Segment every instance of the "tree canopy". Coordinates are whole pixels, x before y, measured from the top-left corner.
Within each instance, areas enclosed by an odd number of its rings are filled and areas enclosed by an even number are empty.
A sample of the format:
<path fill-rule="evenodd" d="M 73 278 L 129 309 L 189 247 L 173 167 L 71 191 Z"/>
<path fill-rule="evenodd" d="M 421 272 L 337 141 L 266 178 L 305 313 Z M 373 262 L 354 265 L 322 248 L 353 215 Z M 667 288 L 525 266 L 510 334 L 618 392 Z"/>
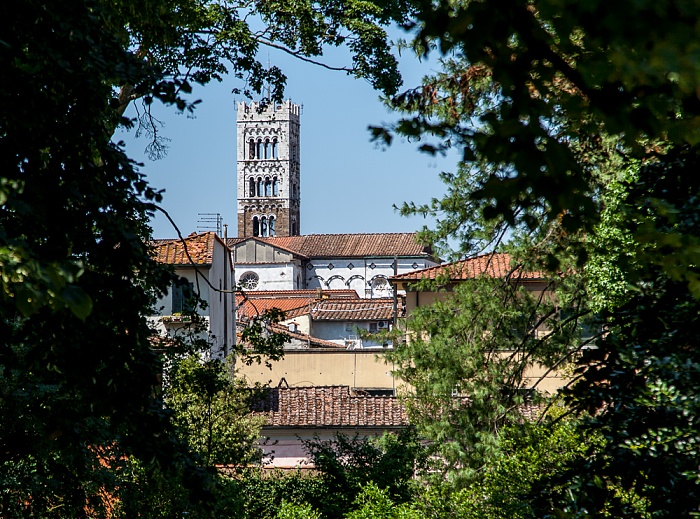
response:
<path fill-rule="evenodd" d="M 681 1 L 607 3 L 599 1 L 509 0 L 486 2 L 468 1 L 418 2 L 413 26 L 420 32 L 413 44 L 419 53 L 441 53 L 443 67 L 420 85 L 391 99 L 393 106 L 405 116 L 390 128 L 373 128 L 375 138 L 389 142 L 396 134 L 420 139 L 423 152 L 434 153 L 457 147 L 464 157 L 457 171 L 441 174 L 448 187 L 447 195 L 423 205 L 405 204 L 404 214 L 431 214 L 437 218 L 437 228 L 424 230 L 423 238 L 446 248 L 457 239 L 458 254 L 511 249 L 519 261 L 531 262 L 555 276 L 575 274 L 582 282 L 571 284 L 570 301 L 583 300 L 582 312 L 594 311 L 601 332 L 595 347 L 579 357 L 576 384 L 566 393 L 569 409 L 579 415 L 582 434 L 599 434 L 605 441 L 591 445 L 585 459 L 551 481 L 551 490 L 566 482 L 567 490 L 547 492 L 540 513 L 568 517 L 600 515 L 647 517 L 694 513 L 699 499 L 697 469 L 686 465 L 695 455 L 697 388 L 694 384 L 700 364 L 690 323 L 699 312 L 697 200 L 698 122 L 700 118 L 700 60 L 696 33 L 700 12 L 697 3 Z M 439 323 L 430 339 L 407 344 L 402 354 L 410 374 L 410 357 L 421 363 L 434 353 L 433 362 L 426 362 L 419 381 L 434 377 L 432 387 L 466 363 L 464 356 L 443 362 L 440 351 L 457 357 L 468 329 L 480 343 L 489 337 L 477 333 L 515 307 L 494 310 L 482 301 L 483 316 L 468 304 L 489 294 L 477 288 L 448 310 L 419 313 L 418 321 Z M 476 326 L 458 326 L 470 311 Z M 464 451 L 467 459 L 480 448 Z"/>
<path fill-rule="evenodd" d="M 173 282 L 173 273 L 150 258 L 148 221 L 161 199 L 120 146 L 110 141 L 117 126 L 135 124 L 122 116 L 127 103 L 142 99 L 146 125 L 151 104 L 157 100 L 180 110 L 192 110 L 197 102 L 188 96 L 195 84 L 204 84 L 232 71 L 244 93 L 260 92 L 265 83 L 272 84 L 272 99 L 283 96 L 284 77 L 280 69 L 264 67 L 255 56 L 261 44 L 281 47 L 302 59 L 317 60 L 326 45 L 347 45 L 353 53 L 352 63 L 344 69 L 391 95 L 401 82 L 382 25 L 393 19 L 402 20 L 407 12 L 401 2 L 330 1 L 312 2 L 215 2 L 188 0 L 48 1 L 28 0 L 9 11 L 0 39 L 0 61 L 6 78 L 0 89 L 0 410 L 5 418 L 0 425 L 1 515 L 77 516 L 106 513 L 112 491 L 128 489 L 129 483 L 114 476 L 129 463 L 143 468 L 150 483 L 176 478 L 185 502 L 203 500 L 210 488 L 199 462 L 178 439 L 159 390 L 163 367 L 161 353 L 152 347 L 153 332 L 145 320 L 156 300 Z"/>

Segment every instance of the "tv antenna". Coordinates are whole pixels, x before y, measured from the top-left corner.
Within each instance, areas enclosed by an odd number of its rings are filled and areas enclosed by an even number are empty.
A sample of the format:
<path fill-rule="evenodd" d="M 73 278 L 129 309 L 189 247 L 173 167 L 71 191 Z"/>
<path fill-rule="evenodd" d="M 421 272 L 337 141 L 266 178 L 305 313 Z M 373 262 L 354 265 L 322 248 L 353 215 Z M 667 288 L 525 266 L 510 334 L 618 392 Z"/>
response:
<path fill-rule="evenodd" d="M 208 230 L 214 230 L 218 236 L 223 236 L 223 218 L 220 213 L 198 213 L 199 218 L 198 223 L 203 225 L 197 225 L 197 229 Z"/>

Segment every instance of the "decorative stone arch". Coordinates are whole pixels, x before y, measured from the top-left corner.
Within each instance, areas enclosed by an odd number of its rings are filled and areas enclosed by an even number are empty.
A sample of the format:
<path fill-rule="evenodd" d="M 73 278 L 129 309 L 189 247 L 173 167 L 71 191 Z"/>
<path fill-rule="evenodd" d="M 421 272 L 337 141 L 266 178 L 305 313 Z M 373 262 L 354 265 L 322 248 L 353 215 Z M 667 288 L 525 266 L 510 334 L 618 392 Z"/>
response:
<path fill-rule="evenodd" d="M 318 275 L 315 275 L 308 278 L 309 281 L 314 279 L 318 279 L 322 285 L 324 283 L 324 279 L 323 277 Z"/>
<path fill-rule="evenodd" d="M 361 275 L 352 275 L 346 282 L 346 286 L 350 287 L 351 282 L 357 279 L 363 280 L 363 282 L 365 278 Z"/>
<path fill-rule="evenodd" d="M 340 280 L 344 283 L 345 281 L 342 275 L 335 275 L 330 277 L 325 281 L 325 283 L 327 288 L 330 289 L 331 287 L 331 283 L 336 280 Z"/>

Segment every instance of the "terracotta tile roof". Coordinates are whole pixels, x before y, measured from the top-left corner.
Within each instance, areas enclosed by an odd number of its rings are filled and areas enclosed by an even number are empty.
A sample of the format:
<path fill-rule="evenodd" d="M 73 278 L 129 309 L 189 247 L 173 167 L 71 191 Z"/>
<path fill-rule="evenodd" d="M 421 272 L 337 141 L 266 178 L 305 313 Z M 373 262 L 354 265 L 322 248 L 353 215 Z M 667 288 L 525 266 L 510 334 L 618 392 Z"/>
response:
<path fill-rule="evenodd" d="M 431 256 L 432 252 L 428 247 L 418 244 L 416 240 L 416 233 L 380 233 L 376 234 L 326 234 L 265 238 L 252 238 L 309 258 L 344 257 L 380 257 Z M 230 238 L 227 243 L 231 246 L 251 238 Z"/>
<path fill-rule="evenodd" d="M 291 298 L 281 298 L 277 299 L 267 298 L 257 298 L 251 297 L 245 298 L 238 293 L 236 297 L 237 313 L 243 317 L 253 317 L 262 313 L 266 310 L 273 308 L 277 308 L 287 313 L 293 310 L 301 308 L 305 309 L 308 314 L 309 303 L 310 304 L 314 301 L 314 297 L 301 298 L 297 297 Z"/>
<path fill-rule="evenodd" d="M 313 306 L 311 314 L 313 320 L 356 321 L 379 320 L 389 320 L 393 319 L 393 300 L 389 298 L 387 299 L 335 300 L 331 299 L 316 301 Z"/>
<path fill-rule="evenodd" d="M 457 281 L 476 278 L 482 275 L 497 278 L 503 278 L 509 275 L 522 279 L 542 279 L 543 275 L 539 272 L 524 271 L 520 269 L 513 271 L 510 254 L 505 253 L 494 253 L 445 264 L 391 277 L 390 281 L 406 281 L 426 279 L 435 279 L 442 276 L 447 276 L 450 280 Z"/>
<path fill-rule="evenodd" d="M 219 239 L 214 232 L 205 232 L 198 234 L 194 233 L 184 238 L 184 245 L 182 240 L 159 240 L 153 243 L 153 251 L 154 257 L 158 262 L 175 265 L 189 265 L 193 263 L 197 265 L 211 265 L 213 261 L 214 241 Z M 187 257 L 188 252 L 192 261 Z"/>
<path fill-rule="evenodd" d="M 396 397 L 358 395 L 352 394 L 348 386 L 328 386 L 326 387 L 313 387 L 273 388 L 267 390 L 263 398 L 254 405 L 254 412 L 267 418 L 267 427 L 403 427 L 409 425 L 404 405 Z"/>

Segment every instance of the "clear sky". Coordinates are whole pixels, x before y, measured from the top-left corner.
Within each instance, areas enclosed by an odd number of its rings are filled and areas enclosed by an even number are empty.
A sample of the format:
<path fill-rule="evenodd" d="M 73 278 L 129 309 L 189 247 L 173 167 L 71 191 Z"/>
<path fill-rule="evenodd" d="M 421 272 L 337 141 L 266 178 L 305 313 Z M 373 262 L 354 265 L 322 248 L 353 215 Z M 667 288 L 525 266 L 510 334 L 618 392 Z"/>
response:
<path fill-rule="evenodd" d="M 442 194 L 445 188 L 438 179 L 439 171 L 454 169 L 455 158 L 435 158 L 418 152 L 416 143 L 396 142 L 384 151 L 370 141 L 369 125 L 378 125 L 396 118 L 381 105 L 378 95 L 367 82 L 297 60 L 273 49 L 269 51 L 270 61 L 283 69 L 288 76 L 286 97 L 303 106 L 301 118 L 301 234 L 404 232 L 417 230 L 427 222 L 421 218 L 403 218 L 392 207 L 405 201 L 426 202 Z M 154 107 L 153 114 L 164 123 L 160 134 L 170 139 L 166 158 L 152 161 L 143 154 L 149 139 L 145 135 L 137 138 L 133 130 L 117 137 L 126 143 L 127 155 L 144 165 L 138 169 L 146 175 L 151 186 L 165 190 L 163 205 L 186 236 L 203 224 L 197 213 L 220 213 L 227 224 L 229 237 L 237 235 L 236 214 L 236 120 L 235 102 L 245 100 L 230 93 L 237 85 L 235 78 L 228 76 L 223 82 L 195 87 L 192 97 L 201 100 L 193 119 L 171 107 Z M 402 57 L 401 68 L 405 81 L 404 88 L 416 85 L 431 65 Z M 159 238 L 174 237 L 176 233 L 161 214 L 153 220 L 154 237 Z M 342 64 L 343 52 L 335 51 L 325 60 L 335 65 Z M 126 115 L 134 116 L 133 106 Z"/>

